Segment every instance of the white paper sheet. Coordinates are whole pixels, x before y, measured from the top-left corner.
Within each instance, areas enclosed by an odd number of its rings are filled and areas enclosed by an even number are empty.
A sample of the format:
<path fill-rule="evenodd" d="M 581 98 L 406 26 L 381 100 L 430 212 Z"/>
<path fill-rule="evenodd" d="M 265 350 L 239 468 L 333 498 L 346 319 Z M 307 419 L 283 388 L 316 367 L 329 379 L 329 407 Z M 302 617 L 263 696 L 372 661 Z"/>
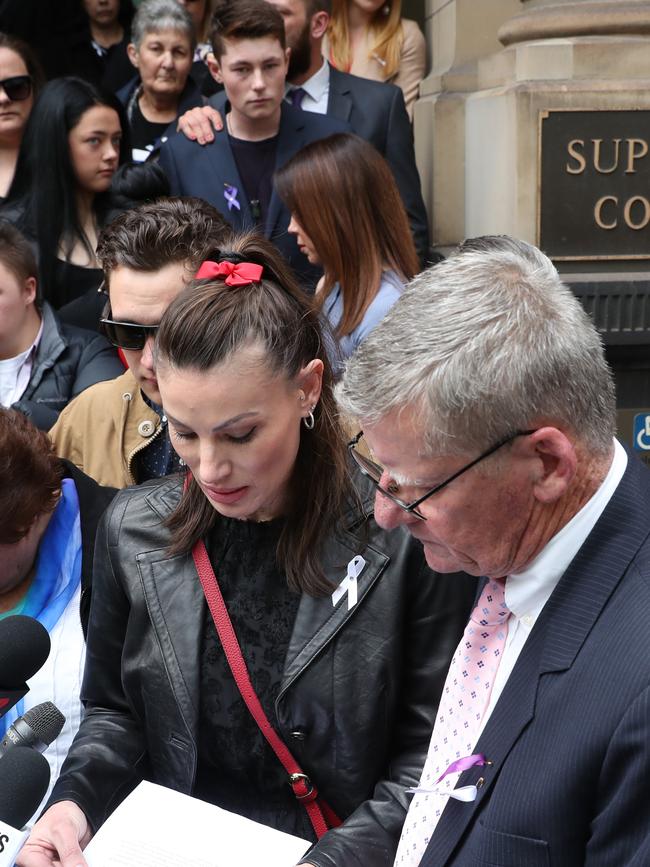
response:
<path fill-rule="evenodd" d="M 236 867 L 253 867 L 258 864 L 267 867 L 293 867 L 310 846 L 309 842 L 262 825 L 204 802 L 148 782 L 142 782 L 122 803 L 103 825 L 84 851 L 89 867 Z"/>

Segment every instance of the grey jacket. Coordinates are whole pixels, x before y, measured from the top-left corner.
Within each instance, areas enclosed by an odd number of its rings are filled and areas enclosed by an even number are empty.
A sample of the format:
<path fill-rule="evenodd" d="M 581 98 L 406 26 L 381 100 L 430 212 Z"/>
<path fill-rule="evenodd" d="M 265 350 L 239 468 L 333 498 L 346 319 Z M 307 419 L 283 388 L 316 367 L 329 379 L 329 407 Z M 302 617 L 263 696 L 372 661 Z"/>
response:
<path fill-rule="evenodd" d="M 30 380 L 21 398 L 11 407 L 24 413 L 40 429 L 49 430 L 55 423 L 61 410 L 76 396 L 90 386 L 98 382 L 115 378 L 125 371 L 114 349 L 102 335 L 61 323 L 48 303 L 44 302 L 42 307 L 43 331 L 33 362 Z"/>

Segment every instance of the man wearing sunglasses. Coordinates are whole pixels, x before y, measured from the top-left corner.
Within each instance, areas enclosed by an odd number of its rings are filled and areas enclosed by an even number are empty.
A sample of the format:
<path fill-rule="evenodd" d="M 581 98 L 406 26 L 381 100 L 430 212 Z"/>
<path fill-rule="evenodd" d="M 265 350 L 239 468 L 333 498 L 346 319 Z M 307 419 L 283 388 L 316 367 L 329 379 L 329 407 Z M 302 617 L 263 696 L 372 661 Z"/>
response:
<path fill-rule="evenodd" d="M 614 439 L 616 420 L 614 386 L 596 329 L 543 253 L 522 241 L 500 237 L 469 240 L 457 255 L 417 278 L 348 364 L 338 395 L 343 409 L 364 427 L 350 444 L 351 456 L 376 487 L 375 516 L 386 529 L 403 524 L 422 542 L 429 567 L 445 574 L 461 570 L 483 578 L 476 606 L 449 669 L 426 763 L 406 807 L 404 827 L 396 844 L 395 865 L 430 867 L 544 865 L 548 867 L 650 864 L 650 801 L 646 794 L 650 760 L 650 659 L 646 643 L 650 610 L 650 472 Z"/>
<path fill-rule="evenodd" d="M 178 467 L 178 460 L 170 443 L 153 364 L 152 347 L 158 325 L 166 308 L 193 277 L 200 264 L 220 247 L 229 228 L 218 212 L 202 200 L 189 198 L 164 200 L 127 211 L 105 229 L 100 238 L 97 254 L 104 270 L 107 301 L 101 322 L 104 333 L 113 344 L 121 349 L 129 369 L 116 380 L 88 389 L 68 406 L 50 432 L 58 454 L 74 463 L 101 484 L 120 488 L 174 472 Z"/>

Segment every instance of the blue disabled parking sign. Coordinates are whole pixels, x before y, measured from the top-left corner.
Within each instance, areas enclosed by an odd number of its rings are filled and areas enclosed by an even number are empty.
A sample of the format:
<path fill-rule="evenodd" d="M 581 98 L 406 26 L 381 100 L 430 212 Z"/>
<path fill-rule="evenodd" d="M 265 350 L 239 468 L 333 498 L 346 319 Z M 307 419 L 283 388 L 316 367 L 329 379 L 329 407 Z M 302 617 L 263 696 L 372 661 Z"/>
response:
<path fill-rule="evenodd" d="M 650 452 L 650 414 L 640 413 L 634 416 L 633 429 L 633 445 L 636 450 L 644 452 Z"/>

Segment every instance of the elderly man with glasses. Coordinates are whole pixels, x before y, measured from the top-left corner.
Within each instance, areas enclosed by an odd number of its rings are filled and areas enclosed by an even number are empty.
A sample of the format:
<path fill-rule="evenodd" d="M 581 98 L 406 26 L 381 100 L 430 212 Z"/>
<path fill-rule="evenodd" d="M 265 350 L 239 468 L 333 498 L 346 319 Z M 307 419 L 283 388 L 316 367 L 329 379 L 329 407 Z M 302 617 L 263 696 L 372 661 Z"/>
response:
<path fill-rule="evenodd" d="M 166 308 L 193 277 L 201 263 L 219 247 L 230 230 L 218 211 L 198 198 L 175 199 L 171 198 L 126 211 L 105 229 L 100 238 L 97 254 L 104 270 L 107 302 L 101 322 L 104 333 L 113 344 L 120 348 L 129 368 L 119 379 L 89 388 L 67 406 L 50 432 L 59 456 L 68 459 L 101 484 L 119 488 L 166 475 L 178 469 L 179 461 L 170 443 L 153 364 L 152 348 L 157 327 Z"/>
<path fill-rule="evenodd" d="M 376 487 L 375 517 L 383 527 L 406 526 L 422 543 L 428 564 L 440 573 L 463 571 L 483 578 L 480 595 L 450 667 L 422 775 L 406 815 L 394 864 L 428 867 L 650 865 L 650 800 L 646 794 L 650 763 L 650 658 L 646 643 L 650 613 L 650 473 L 615 440 L 615 390 L 596 329 L 546 257 L 533 246 L 505 237 L 467 241 L 457 256 L 416 278 L 348 365 L 338 393 L 344 411 L 361 420 L 363 430 L 350 445 L 351 454 Z"/>

